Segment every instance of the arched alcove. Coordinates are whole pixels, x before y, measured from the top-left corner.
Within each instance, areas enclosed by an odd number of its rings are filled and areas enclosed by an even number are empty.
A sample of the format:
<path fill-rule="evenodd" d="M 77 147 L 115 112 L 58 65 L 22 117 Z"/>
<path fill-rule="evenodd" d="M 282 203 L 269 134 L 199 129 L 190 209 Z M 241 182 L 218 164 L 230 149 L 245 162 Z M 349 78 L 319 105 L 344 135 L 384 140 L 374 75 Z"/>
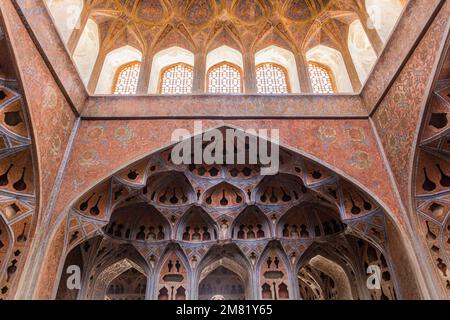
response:
<path fill-rule="evenodd" d="M 149 94 L 155 94 L 160 92 L 161 82 L 161 77 L 164 71 L 167 67 L 176 65 L 181 63 L 191 67 L 192 69 L 194 66 L 194 54 L 188 50 L 176 46 L 160 51 L 154 55 L 151 70 L 149 86 Z"/>
<path fill-rule="evenodd" d="M 223 246 L 217 245 L 210 248 L 208 252 L 197 267 L 198 299 L 201 300 L 248 300 L 252 299 L 252 278 L 251 273 L 252 267 L 237 246 L 233 244 L 227 244 Z"/>
<path fill-rule="evenodd" d="M 66 258 L 59 284 L 58 291 L 56 297 L 57 300 L 78 300 L 79 289 L 71 290 L 67 284 L 69 279 L 70 274 L 68 272 L 68 268 L 71 266 L 75 266 L 79 267 L 81 272 L 80 277 L 85 270 L 83 269 L 84 264 L 82 252 L 82 246 L 77 246 L 69 252 Z"/>
<path fill-rule="evenodd" d="M 71 249 L 66 256 L 59 281 L 59 285 L 56 299 L 65 300 L 103 300 L 108 299 L 108 289 L 113 280 L 117 278 L 125 272 L 131 269 L 135 269 L 146 279 L 149 268 L 146 262 L 134 246 L 109 240 L 101 236 L 97 236 L 83 241 Z M 126 294 L 120 291 L 112 293 L 119 295 Z M 134 299 L 134 293 L 130 292 L 130 299 Z M 142 292 L 139 292 L 135 297 L 142 297 Z M 146 284 L 147 280 L 143 280 L 144 284 Z M 81 288 L 77 287 L 81 284 Z"/>
<path fill-rule="evenodd" d="M 193 188 L 191 184 L 183 173 L 174 171 L 169 171 L 156 174 L 150 177 L 147 182 L 146 192 L 146 196 L 149 201 L 158 205 L 167 206 L 188 205 L 194 203 L 196 199 Z"/>
<path fill-rule="evenodd" d="M 237 50 L 232 48 L 228 46 L 221 46 L 211 51 L 207 54 L 206 61 L 206 70 L 208 70 L 212 67 L 222 62 L 228 62 L 237 66 L 243 70 L 243 60 L 242 53 Z"/>
<path fill-rule="evenodd" d="M 134 259 L 129 257 L 129 254 L 125 255 L 120 252 L 111 260 L 103 260 L 103 264 L 95 266 L 97 270 L 91 270 L 88 287 L 88 292 L 84 292 L 88 299 L 95 300 L 144 300 L 146 293 L 145 289 L 147 285 L 147 273 L 148 269 L 140 256 L 135 256 Z M 135 292 L 138 287 L 140 292 Z"/>
<path fill-rule="evenodd" d="M 241 278 L 234 272 L 222 266 L 220 266 L 209 274 L 200 282 L 199 287 L 198 300 L 245 300 L 245 285 Z"/>
<path fill-rule="evenodd" d="M 341 221 L 337 208 L 328 207 L 317 203 L 302 203 L 292 208 L 282 216 L 278 224 L 277 231 L 278 236 L 281 237 L 291 239 L 311 239 L 325 237 L 340 233 L 345 231 L 345 226 Z"/>
<path fill-rule="evenodd" d="M 384 255 L 391 279 L 395 279 L 398 271 L 397 264 L 404 263 L 407 259 L 393 262 L 390 251 L 386 247 L 386 235 L 391 236 L 392 231 L 386 231 L 384 212 L 374 198 L 354 184 L 335 173 L 323 163 L 318 163 L 282 146 L 280 174 L 262 177 L 260 171 L 242 167 L 242 175 L 235 167 L 216 164 L 202 171 L 203 165 L 176 165 L 171 162 L 170 147 L 149 155 L 120 170 L 74 202 L 71 215 L 68 246 L 72 247 L 88 236 L 87 230 L 102 230 L 104 239 L 113 242 L 131 244 L 139 249 L 154 273 L 148 296 L 157 299 L 195 299 L 197 287 L 201 282 L 200 274 L 204 268 L 226 254 L 228 244 L 236 247 L 235 253 L 226 255 L 247 270 L 253 270 L 254 275 L 245 280 L 243 275 L 228 266 L 223 266 L 242 278 L 246 286 L 246 295 L 259 298 L 296 299 L 299 295 L 295 267 L 313 241 L 328 245 L 329 250 L 339 252 L 344 262 L 331 258 L 349 273 L 353 272 L 355 276 L 349 277 L 352 287 L 361 288 L 361 283 L 367 280 L 362 259 L 356 259 L 352 252 L 359 252 L 357 244 L 349 235 L 354 233 L 370 242 Z M 132 219 L 127 222 L 127 208 L 140 203 L 152 206 L 168 221 L 173 231 L 159 241 L 147 241 L 149 230 L 147 224 Z M 383 292 L 386 297 L 390 296 L 387 290 L 399 290 L 400 286 L 392 280 Z M 114 222 L 123 225 L 120 236 L 115 235 L 116 229 L 107 232 Z M 135 227 L 130 228 L 129 237 L 122 237 L 127 234 L 126 222 Z M 190 209 L 198 211 L 200 219 L 195 219 Z M 237 236 L 243 224 L 245 237 Z M 366 295 L 357 295 L 363 299 L 371 297 L 366 289 Z M 207 230 L 205 239 L 202 234 L 203 224 Z M 91 209 L 101 197 L 97 210 Z M 138 211 L 132 208 L 134 218 L 139 216 Z M 386 267 L 379 255 L 381 270 Z M 122 220 L 115 219 L 120 209 Z M 250 282 L 254 292 L 247 291 Z M 186 226 L 191 227 L 185 238 Z M 331 256 L 320 253 L 328 260 Z M 198 233 L 193 241 L 193 233 Z M 384 297 L 380 292 L 376 297 Z M 318 294 L 323 297 L 327 292 Z M 109 226 L 104 226 L 111 219 Z"/>
<path fill-rule="evenodd" d="M 240 240 L 254 240 L 259 239 L 270 238 L 272 233 L 271 231 L 270 224 L 266 216 L 255 206 L 251 206 L 246 208 L 243 212 L 241 212 L 231 226 L 232 238 Z"/>
<path fill-rule="evenodd" d="M 226 182 L 223 182 L 207 190 L 203 198 L 204 205 L 208 207 L 223 207 L 221 208 L 244 206 L 246 199 L 244 193 L 240 189 L 233 185 Z"/>
<path fill-rule="evenodd" d="M 114 50 L 108 53 L 105 58 L 102 70 L 100 74 L 95 93 L 98 94 L 111 94 L 114 92 L 114 88 L 118 71 L 123 67 L 133 62 L 142 62 L 142 53 L 138 50 L 131 46 L 127 45 L 120 48 Z"/>
<path fill-rule="evenodd" d="M 354 92 L 350 78 L 342 55 L 339 51 L 330 47 L 323 45 L 319 45 L 311 49 L 306 52 L 306 57 L 307 61 L 311 62 L 315 62 L 319 64 L 323 65 L 329 68 L 332 72 L 332 76 L 338 92 L 343 93 L 350 93 Z"/>
<path fill-rule="evenodd" d="M 221 46 L 209 52 L 206 58 L 206 81 L 209 94 L 210 93 L 243 93 L 243 55 L 237 50 L 227 46 Z"/>
<path fill-rule="evenodd" d="M 302 268 L 299 272 L 299 277 L 301 281 L 307 284 L 311 292 L 315 292 L 317 295 L 317 291 L 313 284 L 314 283 L 320 287 L 321 298 L 325 300 L 354 300 L 349 278 L 343 268 L 335 262 L 320 255 L 317 255 L 309 261 L 308 265 Z M 300 291 L 302 300 L 308 300 L 308 290 L 304 289 Z M 310 283 L 307 278 L 305 280 L 305 274 L 314 279 L 314 282 Z M 300 277 L 301 274 L 303 278 Z"/>
<path fill-rule="evenodd" d="M 282 66 L 285 70 L 289 88 L 291 93 L 300 93 L 301 89 L 295 57 L 292 52 L 277 46 L 273 45 L 259 51 L 255 55 L 255 65 L 257 66 L 266 63 L 273 63 Z"/>
<path fill-rule="evenodd" d="M 280 205 L 282 204 L 287 205 L 301 201 L 302 198 L 308 191 L 300 177 L 293 175 L 284 173 L 280 173 L 273 176 L 266 176 L 258 185 L 253 195 L 256 202 L 261 205 Z"/>
<path fill-rule="evenodd" d="M 218 229 L 216 224 L 206 212 L 202 208 L 198 207 L 193 207 L 187 212 L 185 216 L 180 222 L 178 227 L 177 238 L 183 241 L 192 242 L 200 242 L 213 241 L 218 239 Z"/>
<path fill-rule="evenodd" d="M 177 250 L 170 250 L 162 260 L 164 262 L 160 265 L 158 274 L 159 274 L 155 299 L 160 300 L 188 300 L 189 298 L 188 286 L 189 284 L 187 264 L 186 260 L 182 253 Z"/>
<path fill-rule="evenodd" d="M 122 273 L 115 278 L 111 282 L 108 286 L 106 293 L 106 300 L 144 300 L 146 295 L 147 281 L 147 277 L 138 270 L 133 267 Z"/>
<path fill-rule="evenodd" d="M 289 276 L 290 271 L 288 268 L 287 260 L 284 254 L 280 249 L 275 247 L 271 248 L 269 243 L 269 246 L 263 254 L 258 262 L 259 278 L 259 298 L 263 300 L 288 300 L 293 298 L 293 289 L 291 286 L 291 280 Z"/>
<path fill-rule="evenodd" d="M 163 241 L 171 238 L 171 228 L 169 223 L 163 215 L 154 207 L 145 203 L 137 203 L 118 208 L 113 213 L 108 224 L 104 228 L 104 232 L 111 237 L 119 239 L 130 240 L 134 240 L 148 242 Z"/>

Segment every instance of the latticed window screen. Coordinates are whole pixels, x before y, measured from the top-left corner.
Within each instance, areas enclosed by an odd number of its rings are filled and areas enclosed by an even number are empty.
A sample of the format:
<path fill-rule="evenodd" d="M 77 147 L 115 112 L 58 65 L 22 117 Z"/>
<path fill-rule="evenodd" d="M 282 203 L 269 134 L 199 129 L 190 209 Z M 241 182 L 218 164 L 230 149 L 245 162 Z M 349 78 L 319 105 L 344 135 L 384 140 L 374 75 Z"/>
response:
<path fill-rule="evenodd" d="M 168 67 L 162 74 L 161 77 L 161 94 L 188 94 L 192 93 L 193 85 L 193 68 L 188 65 L 182 63 Z"/>
<path fill-rule="evenodd" d="M 241 93 L 242 89 L 241 78 L 241 72 L 240 68 L 231 64 L 225 62 L 215 66 L 210 69 L 208 73 L 208 89 L 209 93 L 221 93 L 230 94 L 237 93 L 235 94 Z"/>
<path fill-rule="evenodd" d="M 334 89 L 331 75 L 329 71 L 324 67 L 318 64 L 314 63 L 309 63 L 309 69 L 312 87 L 314 93 L 330 94 L 334 93 Z"/>
<path fill-rule="evenodd" d="M 270 63 L 265 63 L 258 66 L 256 70 L 256 76 L 258 93 L 267 94 L 284 94 L 289 93 L 289 89 L 288 85 L 286 72 L 283 67 Z"/>
<path fill-rule="evenodd" d="M 125 95 L 136 94 L 141 64 L 138 62 L 134 62 L 129 64 L 128 64 L 119 69 L 118 74 L 117 72 L 116 80 L 114 88 L 114 94 L 121 95 Z"/>

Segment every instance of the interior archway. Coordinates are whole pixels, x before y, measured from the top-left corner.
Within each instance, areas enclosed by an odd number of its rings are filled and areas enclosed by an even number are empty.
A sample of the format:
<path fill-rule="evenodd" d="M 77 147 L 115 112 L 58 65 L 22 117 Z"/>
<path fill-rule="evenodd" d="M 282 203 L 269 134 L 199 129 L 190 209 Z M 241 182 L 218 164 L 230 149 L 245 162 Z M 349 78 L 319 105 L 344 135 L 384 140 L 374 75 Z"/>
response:
<path fill-rule="evenodd" d="M 227 255 L 252 273 L 241 272 L 230 264 L 222 266 L 240 277 L 245 286 L 245 296 L 267 299 L 298 299 L 301 295 L 300 283 L 307 281 L 293 276 L 300 260 L 304 262 L 306 250 L 316 241 L 326 245 L 330 254 L 321 256 L 338 264 L 333 275 L 330 270 L 320 271 L 327 276 L 327 284 L 340 284 L 340 293 L 326 288 L 316 279 L 318 291 L 311 287 L 311 292 L 318 292 L 316 297 L 342 299 L 358 298 L 369 299 L 396 298 L 399 287 L 392 279 L 395 273 L 385 244 L 388 233 L 382 207 L 368 194 L 326 167 L 282 147 L 280 151 L 282 159 L 278 175 L 261 177 L 259 165 L 207 165 L 173 164 L 169 147 L 121 170 L 112 177 L 88 192 L 76 202 L 72 210 L 73 220 L 68 245 L 73 248 L 88 236 L 87 230 L 98 233 L 114 247 L 113 242 L 126 243 L 136 249 L 154 274 L 154 290 L 147 296 L 152 299 L 175 300 L 198 298 L 197 288 L 206 275 L 218 267 L 214 262 Z M 385 277 L 382 290 L 371 293 L 361 284 L 369 277 L 364 271 L 373 264 L 379 267 Z M 146 210 L 148 217 L 160 219 L 164 237 L 153 236 L 149 239 L 150 230 L 142 218 Z M 362 261 L 354 252 L 363 257 L 371 247 L 376 248 L 378 260 Z M 351 291 L 340 282 L 342 275 L 344 269 L 350 283 Z M 123 225 L 118 236 L 115 229 L 118 225 Z M 225 274 L 236 280 L 235 276 L 224 270 Z M 359 246 L 359 241 L 351 235 L 365 240 Z M 201 291 L 202 297 L 211 291 Z M 225 249 L 232 244 L 234 249 Z"/>
<path fill-rule="evenodd" d="M 173 47 L 171 48 L 165 49 L 155 54 L 152 64 L 150 77 L 149 88 L 149 93 L 154 94 L 158 93 L 158 86 L 161 82 L 160 78 L 163 70 L 169 66 L 181 63 L 185 64 L 193 68 L 194 66 L 194 54 L 186 49 L 178 47 Z"/>
<path fill-rule="evenodd" d="M 238 275 L 232 271 L 224 267 L 221 266 L 216 269 L 210 273 L 200 282 L 199 287 L 199 291 L 198 296 L 199 300 L 245 300 L 245 285 Z"/>
<path fill-rule="evenodd" d="M 345 93 L 349 93 L 354 92 L 344 59 L 341 53 L 337 50 L 333 48 L 323 45 L 319 45 L 311 49 L 306 52 L 306 58 L 308 61 L 315 62 L 321 65 L 328 67 L 332 72 L 332 76 L 338 92 Z"/>
<path fill-rule="evenodd" d="M 111 281 L 106 292 L 106 300 L 144 300 L 146 294 L 147 278 L 141 273 L 137 269 L 131 268 L 121 274 Z"/>
<path fill-rule="evenodd" d="M 142 53 L 137 49 L 131 46 L 127 45 L 116 49 L 108 53 L 105 57 L 102 70 L 100 74 L 95 93 L 98 94 L 111 94 L 114 92 L 114 88 L 117 72 L 124 66 L 133 62 L 142 62 Z"/>
<path fill-rule="evenodd" d="M 308 262 L 308 264 L 301 268 L 299 272 L 300 298 L 303 300 L 352 300 L 354 299 L 348 276 L 342 267 L 335 262 L 320 255 L 317 255 Z"/>

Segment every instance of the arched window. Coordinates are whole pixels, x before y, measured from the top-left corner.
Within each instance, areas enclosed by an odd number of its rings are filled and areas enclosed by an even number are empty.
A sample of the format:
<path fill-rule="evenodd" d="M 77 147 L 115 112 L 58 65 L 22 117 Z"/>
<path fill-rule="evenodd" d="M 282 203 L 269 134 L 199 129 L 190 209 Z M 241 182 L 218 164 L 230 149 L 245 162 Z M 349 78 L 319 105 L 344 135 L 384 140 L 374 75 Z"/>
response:
<path fill-rule="evenodd" d="M 182 63 L 177 63 L 179 64 L 172 65 L 163 70 L 161 74 L 160 94 L 188 94 L 192 93 L 193 85 L 193 67 L 189 65 Z"/>
<path fill-rule="evenodd" d="M 126 67 L 139 63 L 139 69 L 135 71 L 139 72 L 140 64 L 142 61 L 142 53 L 137 49 L 129 45 L 125 45 L 110 52 L 106 55 L 100 75 L 95 90 L 95 94 L 105 95 L 114 94 L 116 90 L 116 85 L 120 77 L 119 76 Z M 118 94 L 123 94 L 122 91 Z M 137 74 L 136 79 L 137 81 Z"/>
<path fill-rule="evenodd" d="M 267 87 L 266 81 L 273 81 L 273 79 L 280 79 L 275 75 L 281 73 L 276 69 L 281 68 L 284 72 L 284 76 L 287 86 L 288 93 L 301 93 L 301 88 L 296 61 L 294 54 L 290 51 L 277 46 L 272 45 L 255 53 L 255 65 L 258 67 L 268 64 L 272 64 L 274 66 L 261 73 L 266 76 L 262 79 L 262 84 L 266 84 Z M 276 93 L 287 93 L 285 92 L 273 92 Z M 270 93 L 270 89 L 267 93 Z M 267 74 L 268 72 L 272 74 Z M 258 78 L 260 78 L 258 73 Z"/>
<path fill-rule="evenodd" d="M 307 51 L 305 55 L 306 60 L 309 63 L 315 64 L 317 68 L 310 68 L 314 72 L 310 76 L 311 80 L 314 81 L 313 88 L 318 93 L 353 93 L 354 89 L 343 57 L 340 51 L 330 47 L 322 45 L 318 45 Z M 321 78 L 326 83 L 329 83 L 328 78 L 331 79 L 331 85 L 328 84 L 328 89 L 324 91 L 320 84 L 322 83 Z M 324 73 L 328 73 L 328 76 L 324 75 L 323 79 L 320 75 Z M 330 86 L 333 91 L 331 91 Z"/>
<path fill-rule="evenodd" d="M 281 66 L 276 64 L 270 63 L 264 63 L 257 66 L 256 71 L 256 76 L 258 93 L 267 94 L 285 94 L 290 92 L 289 84 L 287 78 L 287 71 Z"/>
<path fill-rule="evenodd" d="M 116 77 L 114 83 L 114 94 L 119 95 L 125 95 L 136 94 L 140 70 L 141 65 L 140 62 L 135 61 L 125 65 L 120 68 L 117 72 Z"/>
<path fill-rule="evenodd" d="M 188 50 L 175 46 L 160 51 L 154 55 L 150 75 L 148 93 L 151 94 L 175 94 L 190 93 L 192 92 L 193 74 L 193 70 L 195 62 L 194 54 Z M 181 83 L 186 82 L 183 89 L 177 87 L 182 86 L 176 84 L 181 81 Z M 168 76 L 165 79 L 164 76 Z"/>
<path fill-rule="evenodd" d="M 242 74 L 241 69 L 237 66 L 228 62 L 222 62 L 210 68 L 208 72 L 208 92 L 214 94 L 214 93 L 233 94 L 238 94 L 242 92 Z"/>
<path fill-rule="evenodd" d="M 327 94 L 331 94 L 335 92 L 332 75 L 330 71 L 325 67 L 317 63 L 309 62 L 309 69 L 312 87 L 314 93 Z"/>

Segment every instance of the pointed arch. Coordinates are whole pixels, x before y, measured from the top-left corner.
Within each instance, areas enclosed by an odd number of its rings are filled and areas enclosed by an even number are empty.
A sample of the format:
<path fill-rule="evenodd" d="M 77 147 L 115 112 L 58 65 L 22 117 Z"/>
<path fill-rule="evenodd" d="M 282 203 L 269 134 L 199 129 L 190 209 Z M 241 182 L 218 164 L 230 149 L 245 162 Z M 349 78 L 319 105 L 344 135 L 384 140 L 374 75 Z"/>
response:
<path fill-rule="evenodd" d="M 243 210 L 235 219 L 230 227 L 231 235 L 232 239 L 245 240 L 252 240 L 267 238 L 271 238 L 273 233 L 271 229 L 271 224 L 266 215 L 265 215 L 255 206 L 251 206 Z"/>
<path fill-rule="evenodd" d="M 112 90 L 113 94 L 122 95 L 127 95 L 136 94 L 137 92 L 139 76 L 141 65 L 140 61 L 133 61 L 129 63 L 122 66 L 118 69 L 114 78 Z"/>
<path fill-rule="evenodd" d="M 222 182 L 212 187 L 206 191 L 202 200 L 205 206 L 210 207 L 216 206 L 225 208 L 228 207 L 241 207 L 246 203 L 246 198 L 243 192 L 237 187 L 227 182 Z"/>
<path fill-rule="evenodd" d="M 224 46 L 231 48 L 234 50 L 242 52 L 243 50 L 243 46 L 242 41 L 239 36 L 236 28 L 233 23 L 229 23 L 221 24 L 218 22 L 214 27 L 213 31 L 207 41 L 206 46 L 207 52 L 210 52 Z"/>
<path fill-rule="evenodd" d="M 283 162 L 285 166 L 281 169 L 284 173 L 288 173 L 293 176 L 299 179 L 303 178 L 306 182 L 304 186 L 306 188 L 314 188 L 321 197 L 316 198 L 325 202 L 326 198 L 330 198 L 330 194 L 326 194 L 329 190 L 328 187 L 332 188 L 336 188 L 333 192 L 341 196 L 342 194 L 340 190 L 336 185 L 339 183 L 336 176 L 329 172 L 332 168 L 329 167 L 325 168 L 324 165 L 320 165 L 316 163 L 313 163 L 313 160 L 308 160 L 308 156 L 297 152 L 299 154 L 297 155 L 295 150 L 290 150 L 289 155 L 293 157 L 298 157 L 300 158 L 290 159 L 286 152 L 286 158 Z M 165 171 L 167 170 L 167 166 L 171 166 L 172 169 L 174 164 L 170 165 L 169 163 L 171 159 L 166 156 L 171 152 L 168 151 L 170 147 L 165 147 L 159 151 L 151 154 L 146 157 L 139 160 L 140 165 L 151 170 L 152 174 L 157 174 L 160 170 Z M 217 219 L 221 219 L 225 216 L 224 214 L 225 212 L 229 214 L 233 210 L 228 210 L 230 208 L 225 208 L 226 210 L 212 210 L 211 213 L 214 214 Z M 370 220 L 372 216 L 367 216 L 365 220 L 360 220 L 361 228 L 363 231 L 366 229 L 365 224 L 366 222 L 371 223 L 377 223 L 380 219 L 374 220 L 376 219 Z M 217 178 L 213 177 L 212 180 L 215 180 L 205 185 L 202 183 L 203 190 L 209 191 L 212 189 L 204 186 L 206 185 L 210 187 L 218 184 Z M 291 281 L 290 284 L 284 283 L 281 289 L 281 291 L 285 297 L 286 291 L 290 294 L 289 285 L 293 286 Z M 289 266 L 292 262 L 291 249 L 282 249 L 289 252 L 289 258 L 285 257 L 283 261 L 286 261 L 286 265 Z M 183 288 L 179 290 L 184 290 L 185 294 L 189 294 L 189 290 L 193 290 L 183 286 Z M 130 172 L 126 166 L 120 170 L 129 174 Z M 348 184 L 351 182 L 344 182 L 346 189 Z M 130 167 L 137 167 L 136 164 L 131 164 Z M 121 172 L 116 173 L 116 175 L 121 176 Z M 359 188 L 359 185 L 356 182 L 356 187 L 353 188 Z M 184 213 L 177 212 L 176 215 L 180 215 Z M 360 219 L 354 217 L 348 218 L 349 219 Z M 167 297 L 169 297 L 171 293 L 167 292 Z M 374 209 L 375 205 L 374 207 L 371 203 L 371 209 Z M 175 216 L 174 220 L 176 223 L 177 216 Z M 202 176 L 202 180 L 207 178 Z M 186 261 L 186 266 L 190 267 Z M 204 199 L 204 197 L 200 197 L 200 199 Z M 182 258 L 178 256 L 179 260 Z M 268 206 L 264 208 L 266 210 Z M 282 244 L 284 247 L 285 243 Z M 367 212 L 371 214 L 371 212 Z M 291 297 L 295 297 L 295 295 Z M 231 219 L 227 220 L 230 221 Z"/>
<path fill-rule="evenodd" d="M 294 288 L 290 285 L 292 284 L 290 263 L 283 249 L 278 247 L 275 243 L 269 243 L 257 263 L 258 276 L 259 280 L 259 298 L 263 300 L 288 300 L 293 298 L 294 294 Z"/>
<path fill-rule="evenodd" d="M 306 52 L 306 58 L 308 62 L 312 62 L 325 67 L 332 71 L 332 76 L 335 80 L 335 84 L 337 92 L 346 93 L 352 93 L 353 89 L 351 81 L 343 58 L 341 53 L 335 49 L 323 45 L 319 45 L 311 49 Z"/>
<path fill-rule="evenodd" d="M 154 298 L 158 300 L 186 300 L 190 299 L 189 287 L 191 272 L 189 263 L 186 257 L 182 251 L 178 246 L 174 246 L 168 248 L 158 264 L 156 273 L 159 277 L 155 286 Z"/>
<path fill-rule="evenodd" d="M 243 69 L 243 58 L 241 52 L 228 46 L 224 45 L 212 50 L 207 54 L 206 61 L 206 69 L 208 70 L 212 67 L 222 62 L 228 62 L 231 64 L 235 65 L 241 69 Z"/>
<path fill-rule="evenodd" d="M 365 273 L 359 276 L 358 272 L 362 269 L 358 265 L 358 261 L 355 261 L 360 255 L 348 256 L 353 253 L 349 251 L 342 252 L 342 249 L 337 250 L 329 243 L 323 243 L 315 242 L 311 244 L 298 261 L 295 267 L 295 274 L 299 277 L 300 272 L 308 266 L 311 266 L 310 262 L 317 257 L 325 259 L 329 266 L 323 265 L 318 267 L 313 264 L 312 268 L 320 269 L 320 271 L 329 274 L 337 284 L 339 282 L 342 290 L 344 290 L 344 294 L 338 292 L 334 299 L 343 300 L 351 300 L 364 299 L 365 295 L 361 291 L 361 289 L 366 289 L 357 284 L 365 279 Z M 328 299 L 324 295 L 325 291 L 316 280 L 316 285 L 319 286 L 321 294 L 321 299 Z M 333 270 L 330 270 L 330 263 L 334 265 Z M 301 296 L 298 298 L 305 298 Z"/>
<path fill-rule="evenodd" d="M 110 52 L 106 55 L 102 70 L 100 74 L 95 93 L 98 94 L 112 94 L 115 87 L 115 80 L 117 80 L 118 71 L 132 63 L 134 64 L 142 62 L 142 53 L 137 49 L 131 46 L 127 45 L 120 48 L 114 50 Z"/>
<path fill-rule="evenodd" d="M 138 263 L 129 258 L 118 258 L 117 260 L 104 267 L 100 273 L 96 277 L 93 284 L 92 289 L 92 293 L 88 296 L 90 296 L 92 300 L 105 300 L 107 293 L 108 288 L 113 280 L 117 279 L 121 275 L 131 269 L 134 269 L 146 277 L 148 276 L 145 271 Z"/>
<path fill-rule="evenodd" d="M 162 241 L 171 239 L 171 227 L 169 222 L 155 207 L 143 202 L 120 207 L 113 212 L 108 224 L 103 229 L 105 234 L 106 234 L 113 238 L 127 240 L 133 240 L 145 242 L 149 242 Z"/>
<path fill-rule="evenodd" d="M 194 62 L 194 54 L 190 51 L 180 47 L 175 46 L 160 51 L 156 53 L 153 59 L 149 83 L 149 93 L 154 94 L 159 93 L 158 88 L 160 88 L 162 83 L 162 78 L 164 71 L 166 71 L 168 67 L 184 64 L 189 67 L 192 71 L 190 72 L 193 74 Z M 189 93 L 192 92 L 192 83 L 191 85 L 191 89 Z M 193 75 L 191 80 L 193 81 Z"/>
<path fill-rule="evenodd" d="M 244 295 L 246 300 L 254 298 L 252 295 L 252 281 L 253 281 L 251 273 L 253 269 L 250 263 L 244 256 L 239 248 L 234 244 L 230 244 L 223 246 L 212 246 L 196 268 L 196 279 L 199 286 L 196 290 L 200 290 L 200 285 L 211 273 L 220 268 L 224 268 L 234 273 L 239 278 L 246 289 L 244 291 Z M 242 295 L 242 292 L 238 292 L 239 295 Z"/>
<path fill-rule="evenodd" d="M 110 300 L 144 300 L 146 295 L 147 283 L 147 279 L 146 275 L 142 273 L 138 270 L 133 267 L 125 271 L 112 280 L 109 284 L 106 291 L 106 295 L 105 299 Z"/>
<path fill-rule="evenodd" d="M 177 239 L 179 240 L 193 242 L 200 242 L 213 241 L 218 239 L 219 230 L 216 222 L 200 207 L 195 206 L 190 209 L 183 217 L 178 223 L 177 232 Z"/>
<path fill-rule="evenodd" d="M 294 54 L 292 52 L 277 46 L 272 45 L 259 51 L 255 55 L 255 62 L 256 66 L 266 63 L 271 63 L 282 66 L 284 69 L 284 75 L 286 83 L 286 87 L 288 93 L 300 93 L 301 90 L 296 61 Z"/>

